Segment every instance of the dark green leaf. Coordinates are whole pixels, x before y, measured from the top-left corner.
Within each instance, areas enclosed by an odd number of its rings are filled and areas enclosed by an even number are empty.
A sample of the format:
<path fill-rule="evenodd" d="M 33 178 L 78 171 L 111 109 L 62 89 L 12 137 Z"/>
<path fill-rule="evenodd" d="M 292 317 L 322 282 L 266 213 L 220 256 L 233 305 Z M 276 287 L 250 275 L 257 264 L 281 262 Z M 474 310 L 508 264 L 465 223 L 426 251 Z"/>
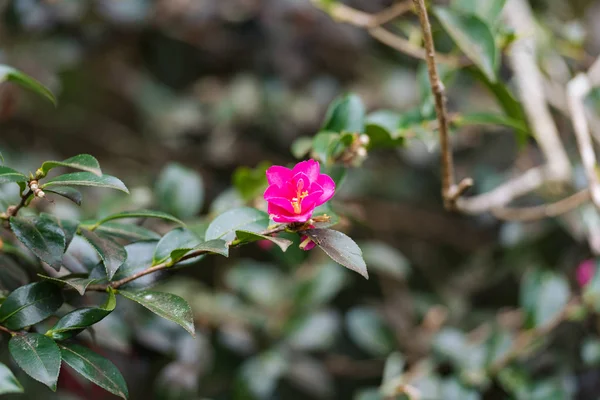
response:
<path fill-rule="evenodd" d="M 105 358 L 84 347 L 74 344 L 61 344 L 60 347 L 63 361 L 81 375 L 102 388 L 124 399 L 128 398 L 128 390 L 124 379 L 115 365 Z"/>
<path fill-rule="evenodd" d="M 324 164 L 328 164 L 339 142 L 340 134 L 338 133 L 326 131 L 322 131 L 317 134 L 313 139 L 312 150 L 312 155 Z"/>
<path fill-rule="evenodd" d="M 0 183 L 19 182 L 27 182 L 28 180 L 27 176 L 11 168 L 3 166 L 0 166 Z"/>
<path fill-rule="evenodd" d="M 367 116 L 366 121 L 365 134 L 369 135 L 369 148 L 386 147 L 395 147 L 400 145 L 404 142 L 404 138 L 400 134 L 400 127 L 402 119 L 401 115 L 392 111 L 382 110 L 371 113 Z"/>
<path fill-rule="evenodd" d="M 85 278 L 81 277 L 74 276 L 70 277 L 68 276 L 59 278 L 51 277 L 40 274 L 37 275 L 42 278 L 56 283 L 62 286 L 67 285 L 71 287 L 77 291 L 80 295 L 84 294 L 88 286 L 96 281 L 96 279 Z"/>
<path fill-rule="evenodd" d="M 11 370 L 4 364 L 0 362 L 0 395 L 14 393 L 23 393 L 23 389 L 21 385 L 17 380 Z"/>
<path fill-rule="evenodd" d="M 137 211 L 126 211 L 105 217 L 95 223 L 94 226 L 95 227 L 99 226 L 107 222 L 119 219 L 138 218 L 157 218 L 167 220 L 181 225 L 185 225 L 182 221 L 175 217 L 171 215 L 164 212 L 151 210 L 139 210 Z"/>
<path fill-rule="evenodd" d="M 172 251 L 170 255 L 170 263 L 176 263 L 183 257 L 192 251 L 200 251 L 217 254 L 227 257 L 229 256 L 229 248 L 227 244 L 224 240 L 218 239 L 208 241 L 200 244 L 193 248 L 180 248 Z"/>
<path fill-rule="evenodd" d="M 392 333 L 379 313 L 371 307 L 362 306 L 351 309 L 346 315 L 346 326 L 351 339 L 364 350 L 370 354 L 377 356 L 387 356 L 395 347 L 394 339 Z"/>
<path fill-rule="evenodd" d="M 50 214 L 42 214 L 42 215 L 52 219 L 60 226 L 64 233 L 65 239 L 65 252 L 69 246 L 73 239 L 79 227 L 79 221 L 67 219 L 59 219 L 54 216 Z"/>
<path fill-rule="evenodd" d="M 55 106 L 57 103 L 56 99 L 52 92 L 48 89 L 42 84 L 36 80 L 21 72 L 11 67 L 4 65 L 0 65 L 0 83 L 7 81 L 15 83 L 25 88 L 29 89 L 51 101 Z"/>
<path fill-rule="evenodd" d="M 195 330 L 192 311 L 188 303 L 182 298 L 173 294 L 168 293 L 145 290 L 136 292 L 118 291 L 119 294 L 140 304 L 156 314 L 166 319 L 173 321 L 181 326 L 192 335 L 195 335 Z"/>
<path fill-rule="evenodd" d="M 11 291 L 26 284 L 29 280 L 28 274 L 24 268 L 16 263 L 12 258 L 4 254 L 0 254 L 0 290 Z"/>
<path fill-rule="evenodd" d="M 9 350 L 13 358 L 19 366 L 23 370 L 34 379 L 44 384 L 55 392 L 60 368 L 61 358 L 61 353 L 56 343 L 51 339 L 43 335 L 36 333 L 28 333 L 24 335 L 17 335 L 12 337 L 8 344 Z"/>
<path fill-rule="evenodd" d="M 515 97 L 504 83 L 500 81 L 494 82 L 488 79 L 489 78 L 478 69 L 470 66 L 467 70 L 472 76 L 482 82 L 493 94 L 506 115 L 514 120 L 526 125 L 526 118 L 520 102 Z"/>
<path fill-rule="evenodd" d="M 336 98 L 329 107 L 326 114 L 324 123 L 321 130 L 336 132 L 353 132 L 362 133 L 364 130 L 365 108 L 361 99 L 356 94 L 350 94 Z"/>
<path fill-rule="evenodd" d="M 160 234 L 140 226 L 132 224 L 128 224 L 113 222 L 108 222 L 103 224 L 94 230 L 98 233 L 120 238 L 127 240 L 134 241 L 156 240 L 160 239 Z"/>
<path fill-rule="evenodd" d="M 83 197 L 81 193 L 76 189 L 67 186 L 63 187 L 58 186 L 54 187 L 45 189 L 46 192 L 54 193 L 66 198 L 70 200 L 78 205 L 81 205 Z"/>
<path fill-rule="evenodd" d="M 240 230 L 236 230 L 236 236 L 239 241 L 240 239 L 240 244 L 246 243 L 250 243 L 262 240 L 266 240 L 270 241 L 280 247 L 282 251 L 286 251 L 289 246 L 294 242 L 286 239 L 269 236 L 263 235 L 257 233 Z"/>
<path fill-rule="evenodd" d="M 176 163 L 171 163 L 161 172 L 156 185 L 156 192 L 157 198 L 160 208 L 178 217 L 183 219 L 192 217 L 198 214 L 202 207 L 204 200 L 204 188 L 203 181 L 200 175 L 195 171 Z"/>
<path fill-rule="evenodd" d="M 76 156 L 69 158 L 63 161 L 48 161 L 44 162 L 39 170 L 43 177 L 52 169 L 58 167 L 67 167 L 80 170 L 89 172 L 102 178 L 102 172 L 99 164 L 96 158 L 90 155 L 86 154 L 81 154 Z"/>
<path fill-rule="evenodd" d="M 125 262 L 127 258 L 127 253 L 124 248 L 124 247 L 110 239 L 102 237 L 94 232 L 84 229 L 80 229 L 82 236 L 92 245 L 99 255 L 103 262 L 105 267 L 108 279 L 111 280 L 116 272 Z"/>
<path fill-rule="evenodd" d="M 15 330 L 38 323 L 51 315 L 62 305 L 63 301 L 61 290 L 57 285 L 45 281 L 30 284 L 22 287 L 12 292 L 0 306 L 0 320 L 6 328 Z"/>
<path fill-rule="evenodd" d="M 436 16 L 444 28 L 453 39 L 461 50 L 478 66 L 491 82 L 495 82 L 498 66 L 499 54 L 494 37 L 489 26 L 477 16 L 473 15 L 467 15 L 442 7 L 434 7 L 433 11 Z"/>
<path fill-rule="evenodd" d="M 61 269 L 62 261 L 62 256 L 65 250 L 65 233 L 55 220 L 47 215 L 30 217 L 10 217 L 10 223 L 11 229 L 20 241 L 39 258 L 57 270 Z"/>
<path fill-rule="evenodd" d="M 118 178 L 108 175 L 98 176 L 90 172 L 76 172 L 57 176 L 47 181 L 42 186 L 43 189 L 52 187 L 63 186 L 86 186 L 95 187 L 110 188 L 122 191 L 129 194 L 127 187 Z"/>
<path fill-rule="evenodd" d="M 235 239 L 235 231 L 239 230 L 243 230 L 251 232 L 261 232 L 267 229 L 269 221 L 269 215 L 256 209 L 245 207 L 230 210 L 218 216 L 212 221 L 207 230 L 205 236 L 205 240 L 221 239 L 228 241 Z"/>
<path fill-rule="evenodd" d="M 310 229 L 300 232 L 306 235 L 312 240 L 332 259 L 338 263 L 360 274 L 368 280 L 368 274 L 366 264 L 362 256 L 362 251 L 354 241 L 346 235 L 338 231 L 327 229 Z"/>
<path fill-rule="evenodd" d="M 65 315 L 49 330 L 44 334 L 55 340 L 65 340 L 76 335 L 81 332 L 86 328 L 95 324 L 103 319 L 114 310 L 116 303 L 115 293 L 112 290 L 108 292 L 108 297 L 105 304 L 100 307 L 87 307 L 73 310 Z"/>
<path fill-rule="evenodd" d="M 183 249 L 190 249 L 199 245 L 202 241 L 191 231 L 185 228 L 176 228 L 169 232 L 159 241 L 154 253 L 153 261 L 153 265 L 159 264 L 168 259 L 174 250 Z"/>

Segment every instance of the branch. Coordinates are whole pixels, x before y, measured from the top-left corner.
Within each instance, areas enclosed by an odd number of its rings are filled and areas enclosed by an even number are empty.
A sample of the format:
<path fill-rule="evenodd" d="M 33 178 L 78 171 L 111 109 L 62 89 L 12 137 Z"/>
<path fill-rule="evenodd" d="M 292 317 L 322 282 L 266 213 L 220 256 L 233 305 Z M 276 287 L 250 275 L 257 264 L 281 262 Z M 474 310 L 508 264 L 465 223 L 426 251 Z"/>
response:
<path fill-rule="evenodd" d="M 20 335 L 23 333 L 15 331 L 14 331 L 7 328 L 1 325 L 0 326 L 0 331 L 2 331 L 6 333 L 9 333 L 11 336 Z"/>
<path fill-rule="evenodd" d="M 572 210 L 586 203 L 590 200 L 590 193 L 589 189 L 585 189 L 566 198 L 553 203 L 533 207 L 515 208 L 504 208 L 492 209 L 492 213 L 499 219 L 515 221 L 532 221 L 549 217 L 556 217 Z"/>
<path fill-rule="evenodd" d="M 11 206 L 7 208 L 6 215 L 7 220 L 9 218 L 17 215 L 21 208 L 25 207 L 26 203 L 29 198 L 33 193 L 31 190 L 27 190 L 24 194 L 21 195 L 21 199 L 19 203 L 15 206 Z"/>

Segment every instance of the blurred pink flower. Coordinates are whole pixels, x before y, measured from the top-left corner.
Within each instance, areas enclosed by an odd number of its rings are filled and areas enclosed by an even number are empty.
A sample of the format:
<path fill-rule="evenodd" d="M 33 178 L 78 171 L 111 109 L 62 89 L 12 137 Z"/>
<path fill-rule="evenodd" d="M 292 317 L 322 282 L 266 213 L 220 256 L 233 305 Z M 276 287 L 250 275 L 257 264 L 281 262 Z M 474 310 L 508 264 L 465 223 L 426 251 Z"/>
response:
<path fill-rule="evenodd" d="M 301 242 L 299 246 L 299 248 L 305 251 L 308 251 L 312 249 L 316 246 L 316 243 L 311 240 L 308 236 L 302 234 L 301 238 Z M 315 227 L 314 225 L 310 225 L 308 229 L 314 229 Z"/>
<path fill-rule="evenodd" d="M 577 268 L 576 273 L 576 278 L 579 285 L 583 287 L 591 281 L 595 274 L 596 267 L 594 259 L 589 259 L 581 262 Z"/>
<path fill-rule="evenodd" d="M 310 219 L 315 208 L 325 203 L 335 194 L 335 183 L 328 175 L 320 173 L 320 167 L 318 162 L 313 160 L 299 162 L 292 170 L 282 166 L 273 166 L 266 170 L 266 174 L 269 185 L 265 192 L 264 197 L 268 204 L 268 211 L 274 221 L 283 223 L 300 222 L 305 222 Z"/>
<path fill-rule="evenodd" d="M 270 250 L 275 244 L 272 241 L 268 240 L 260 240 L 256 242 L 260 248 L 266 251 Z"/>

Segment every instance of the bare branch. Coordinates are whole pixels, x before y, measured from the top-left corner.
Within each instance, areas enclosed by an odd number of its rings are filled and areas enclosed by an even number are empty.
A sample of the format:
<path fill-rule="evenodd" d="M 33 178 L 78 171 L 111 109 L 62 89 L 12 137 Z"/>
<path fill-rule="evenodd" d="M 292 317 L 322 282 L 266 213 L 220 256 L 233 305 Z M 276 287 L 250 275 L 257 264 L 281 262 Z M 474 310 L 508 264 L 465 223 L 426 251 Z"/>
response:
<path fill-rule="evenodd" d="M 506 208 L 492 209 L 492 212 L 497 218 L 505 220 L 522 221 L 532 221 L 550 217 L 556 217 L 572 210 L 586 203 L 590 200 L 590 192 L 587 188 L 566 198 L 553 203 L 533 207 L 513 208 Z"/>

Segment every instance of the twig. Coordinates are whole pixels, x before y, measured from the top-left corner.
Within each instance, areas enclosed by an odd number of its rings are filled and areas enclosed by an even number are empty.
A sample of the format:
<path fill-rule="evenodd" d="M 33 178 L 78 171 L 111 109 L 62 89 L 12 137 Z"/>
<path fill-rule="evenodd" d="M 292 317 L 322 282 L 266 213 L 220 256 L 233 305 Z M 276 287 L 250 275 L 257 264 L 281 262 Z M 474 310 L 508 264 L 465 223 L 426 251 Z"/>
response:
<path fill-rule="evenodd" d="M 585 189 L 566 198 L 553 203 L 533 207 L 513 208 L 502 208 L 492 209 L 492 213 L 499 219 L 517 221 L 532 221 L 550 217 L 556 217 L 572 210 L 586 203 L 590 200 L 590 193 L 589 189 Z"/>
<path fill-rule="evenodd" d="M 33 193 L 31 190 L 27 190 L 24 194 L 21 195 L 21 199 L 19 203 L 15 206 L 11 206 L 7 208 L 6 214 L 7 218 L 9 218 L 17 215 L 21 208 L 23 208 L 29 198 Z"/>
<path fill-rule="evenodd" d="M 0 326 L 0 331 L 2 331 L 10 334 L 12 336 L 19 335 L 22 333 L 15 331 L 11 330 L 1 325 Z"/>

